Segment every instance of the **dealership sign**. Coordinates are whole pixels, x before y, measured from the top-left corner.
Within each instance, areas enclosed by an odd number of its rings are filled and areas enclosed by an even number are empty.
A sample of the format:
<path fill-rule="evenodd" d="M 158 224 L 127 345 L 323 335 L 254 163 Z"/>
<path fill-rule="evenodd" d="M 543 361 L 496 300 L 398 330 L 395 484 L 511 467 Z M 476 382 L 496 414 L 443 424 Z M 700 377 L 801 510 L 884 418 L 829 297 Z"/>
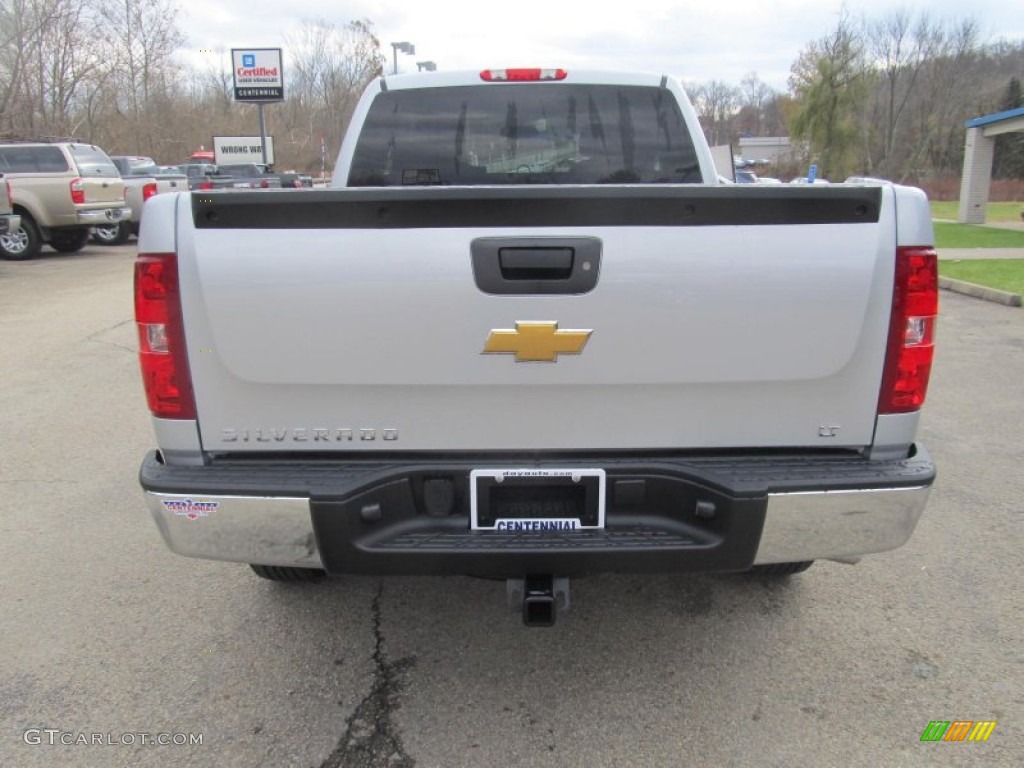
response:
<path fill-rule="evenodd" d="M 264 163 L 261 136 L 214 136 L 213 140 L 215 157 L 214 162 L 218 165 L 225 165 L 249 163 Z M 270 165 L 275 163 L 273 137 L 266 137 L 267 144 L 266 163 Z"/>
<path fill-rule="evenodd" d="M 232 49 L 232 58 L 234 89 L 235 101 L 264 102 L 282 101 L 284 97 L 283 81 L 282 52 L 280 48 L 259 48 L 255 49 Z"/>

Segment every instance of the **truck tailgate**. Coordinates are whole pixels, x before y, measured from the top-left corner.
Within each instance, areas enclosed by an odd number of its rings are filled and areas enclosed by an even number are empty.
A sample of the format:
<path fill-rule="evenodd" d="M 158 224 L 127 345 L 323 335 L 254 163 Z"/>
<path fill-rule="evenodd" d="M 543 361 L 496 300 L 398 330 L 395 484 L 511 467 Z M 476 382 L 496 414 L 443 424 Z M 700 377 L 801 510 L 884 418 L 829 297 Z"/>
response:
<path fill-rule="evenodd" d="M 893 191 L 887 187 L 816 190 L 681 187 L 455 188 L 196 194 L 178 197 L 178 248 L 188 352 L 203 448 L 210 451 L 439 450 L 549 450 L 673 448 L 857 447 L 871 444 L 888 327 L 896 235 Z M 557 257 L 568 251 L 577 277 L 589 258 L 593 285 L 581 293 L 559 285 L 556 272 L 530 272 L 536 252 Z M 483 261 L 526 254 L 527 264 L 508 261 L 511 293 L 489 292 L 473 262 L 474 240 Z M 554 361 L 520 361 L 515 353 L 538 356 L 525 337 L 531 332 Z"/>

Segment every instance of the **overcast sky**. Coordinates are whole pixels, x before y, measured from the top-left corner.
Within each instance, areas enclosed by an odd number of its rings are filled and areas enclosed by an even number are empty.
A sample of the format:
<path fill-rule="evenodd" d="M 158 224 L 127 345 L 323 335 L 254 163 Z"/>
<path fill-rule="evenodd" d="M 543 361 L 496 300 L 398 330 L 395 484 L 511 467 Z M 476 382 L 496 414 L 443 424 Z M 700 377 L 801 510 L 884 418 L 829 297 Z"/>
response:
<path fill-rule="evenodd" d="M 392 42 L 409 41 L 416 45 L 415 56 L 399 55 L 400 71 L 416 71 L 416 61 L 432 60 L 443 70 L 474 69 L 496 66 L 544 66 L 651 71 L 675 75 L 687 81 L 721 80 L 738 85 L 745 72 L 756 71 L 764 82 L 784 91 L 790 66 L 806 43 L 824 35 L 834 26 L 843 3 L 838 0 L 625 0 L 621 2 L 594 0 L 517 0 L 469 2 L 462 0 L 334 0 L 290 0 L 281 4 L 248 0 L 178 0 L 183 10 L 178 23 L 189 36 L 188 60 L 197 65 L 210 49 L 240 47 L 286 47 L 285 34 L 306 20 L 325 20 L 340 26 L 356 18 L 372 20 L 391 69 Z M 938 0 L 899 3 L 892 0 L 859 0 L 853 12 L 875 20 L 901 7 L 913 11 L 927 8 L 934 18 L 964 19 L 969 15 L 979 23 L 983 41 L 1024 39 L 1024 9 L 1020 0 Z"/>

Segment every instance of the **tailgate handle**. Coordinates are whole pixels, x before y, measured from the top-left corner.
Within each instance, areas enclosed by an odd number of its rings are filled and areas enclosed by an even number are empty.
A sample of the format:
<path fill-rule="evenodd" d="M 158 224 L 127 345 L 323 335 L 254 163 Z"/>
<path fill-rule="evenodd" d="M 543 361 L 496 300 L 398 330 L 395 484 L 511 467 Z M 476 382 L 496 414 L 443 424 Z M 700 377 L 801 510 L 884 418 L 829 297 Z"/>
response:
<path fill-rule="evenodd" d="M 499 263 L 502 277 L 508 280 L 566 280 L 571 276 L 575 253 L 573 248 L 564 247 L 560 248 L 499 248 Z"/>
<path fill-rule="evenodd" d="M 578 295 L 588 293 L 596 287 L 599 277 L 602 254 L 602 241 L 595 237 L 492 237 L 478 238 L 471 241 L 471 258 L 475 283 L 482 292 L 494 295 Z"/>

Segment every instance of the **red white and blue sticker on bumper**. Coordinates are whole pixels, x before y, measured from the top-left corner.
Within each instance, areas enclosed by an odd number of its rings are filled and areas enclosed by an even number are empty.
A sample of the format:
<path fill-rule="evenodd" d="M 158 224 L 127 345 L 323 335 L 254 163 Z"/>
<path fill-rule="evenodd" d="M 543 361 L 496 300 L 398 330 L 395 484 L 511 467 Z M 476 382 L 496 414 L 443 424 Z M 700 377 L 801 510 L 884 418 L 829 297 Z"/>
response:
<path fill-rule="evenodd" d="M 184 517 L 190 520 L 194 520 L 207 517 L 221 507 L 218 501 L 195 501 L 191 499 L 182 499 L 180 500 L 162 500 L 161 502 L 167 511 L 172 513 L 177 516 Z"/>

